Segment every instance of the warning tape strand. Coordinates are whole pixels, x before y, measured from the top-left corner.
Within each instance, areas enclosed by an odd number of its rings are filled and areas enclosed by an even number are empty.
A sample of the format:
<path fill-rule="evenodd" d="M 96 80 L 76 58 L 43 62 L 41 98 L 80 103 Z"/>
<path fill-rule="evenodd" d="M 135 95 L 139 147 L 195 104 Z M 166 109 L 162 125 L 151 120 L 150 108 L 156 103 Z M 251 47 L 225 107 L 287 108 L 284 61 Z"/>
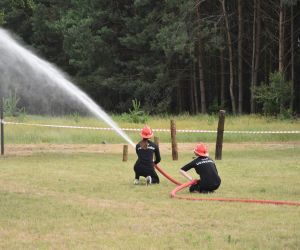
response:
<path fill-rule="evenodd" d="M 0 124 L 1 123 L 9 125 L 14 125 L 35 126 L 41 127 L 62 128 L 77 129 L 98 130 L 114 130 L 113 128 L 105 127 L 96 127 L 76 126 L 59 125 L 41 124 L 26 123 L 12 122 L 7 122 L 3 120 L 0 120 Z M 223 132 L 225 133 L 238 134 L 300 134 L 300 131 L 248 131 L 233 131 L 227 130 Z M 176 130 L 176 132 L 181 133 L 217 133 L 217 131 L 215 130 L 185 130 L 180 129 Z M 126 131 L 140 131 L 140 129 L 134 128 L 121 128 L 121 130 Z M 170 129 L 153 129 L 154 132 L 170 132 Z"/>

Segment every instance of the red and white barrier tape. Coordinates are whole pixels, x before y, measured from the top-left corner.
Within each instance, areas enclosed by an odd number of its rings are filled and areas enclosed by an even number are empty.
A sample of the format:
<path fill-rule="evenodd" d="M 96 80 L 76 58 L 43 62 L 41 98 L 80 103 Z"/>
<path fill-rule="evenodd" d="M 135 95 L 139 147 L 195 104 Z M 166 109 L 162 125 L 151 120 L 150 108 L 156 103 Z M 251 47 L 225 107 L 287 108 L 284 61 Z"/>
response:
<path fill-rule="evenodd" d="M 76 126 L 57 125 L 41 124 L 24 123 L 12 122 L 7 122 L 1 119 L 0 123 L 11 125 L 15 125 L 34 126 L 42 127 L 61 128 L 79 129 L 98 130 L 113 130 L 113 128 L 105 127 L 96 127 Z M 223 132 L 225 133 L 238 134 L 300 134 L 300 131 L 231 131 L 227 130 Z M 176 132 L 183 133 L 217 133 L 217 131 L 215 130 L 182 130 L 178 129 L 180 130 L 176 130 Z M 140 129 L 134 128 L 121 128 L 121 130 L 126 131 L 140 131 Z M 170 132 L 170 129 L 153 129 L 154 132 Z"/>

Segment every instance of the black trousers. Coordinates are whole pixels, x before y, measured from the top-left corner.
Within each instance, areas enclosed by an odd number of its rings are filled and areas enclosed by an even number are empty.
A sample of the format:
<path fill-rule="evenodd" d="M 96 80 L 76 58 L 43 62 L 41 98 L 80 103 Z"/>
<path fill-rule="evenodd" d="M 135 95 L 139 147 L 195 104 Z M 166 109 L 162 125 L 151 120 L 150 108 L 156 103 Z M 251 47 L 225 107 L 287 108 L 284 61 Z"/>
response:
<path fill-rule="evenodd" d="M 158 176 L 154 168 L 154 166 L 146 166 L 138 164 L 135 164 L 134 168 L 135 174 L 135 179 L 139 179 L 140 176 L 147 177 L 147 176 L 151 176 L 152 180 L 152 183 L 157 183 L 157 185 L 160 181 Z"/>
<path fill-rule="evenodd" d="M 202 193 L 212 192 L 219 188 L 219 187 L 221 183 L 222 182 L 218 182 L 213 184 L 204 183 L 206 182 L 199 180 L 197 183 L 191 186 L 190 185 L 189 191 L 192 192 L 196 192 L 194 191 Z"/>

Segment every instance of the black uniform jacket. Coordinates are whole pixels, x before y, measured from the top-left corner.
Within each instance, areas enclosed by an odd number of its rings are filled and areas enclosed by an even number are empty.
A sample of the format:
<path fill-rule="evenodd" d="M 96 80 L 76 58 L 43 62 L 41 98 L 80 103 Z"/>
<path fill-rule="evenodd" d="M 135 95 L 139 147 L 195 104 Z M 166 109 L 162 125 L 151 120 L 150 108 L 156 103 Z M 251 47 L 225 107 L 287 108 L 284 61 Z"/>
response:
<path fill-rule="evenodd" d="M 214 162 L 211 158 L 199 156 L 195 159 L 180 169 L 187 171 L 193 168 L 195 168 L 195 170 L 200 177 L 202 183 L 204 183 L 209 186 L 216 186 L 220 185 L 221 181 L 220 176 L 219 178 L 218 172 L 216 166 Z"/>
<path fill-rule="evenodd" d="M 140 165 L 146 167 L 154 167 L 154 165 L 155 164 L 159 163 L 161 160 L 160 152 L 158 146 L 154 143 L 152 141 L 148 140 L 148 142 L 147 149 L 143 149 L 138 143 L 136 146 L 136 152 L 138 156 L 138 158 L 136 164 L 136 165 Z M 155 155 L 155 157 L 154 163 L 153 165 L 153 155 Z"/>

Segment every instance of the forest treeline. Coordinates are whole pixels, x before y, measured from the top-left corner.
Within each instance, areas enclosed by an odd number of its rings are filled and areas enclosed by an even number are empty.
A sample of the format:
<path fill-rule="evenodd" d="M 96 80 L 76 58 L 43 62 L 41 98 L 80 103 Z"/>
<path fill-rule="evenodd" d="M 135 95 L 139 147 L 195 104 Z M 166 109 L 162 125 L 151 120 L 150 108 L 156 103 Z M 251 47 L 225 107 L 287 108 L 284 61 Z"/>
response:
<path fill-rule="evenodd" d="M 190 114 L 215 112 L 222 108 L 234 114 L 251 113 L 262 113 L 276 115 L 280 113 L 295 114 L 300 112 L 300 3 L 296 0 L 183 0 L 63 0 L 0 0 L 0 25 L 17 34 L 42 57 L 57 65 L 71 76 L 76 84 L 86 92 L 98 103 L 108 111 L 118 113 L 127 111 L 132 105 L 132 100 L 140 101 L 142 109 L 152 114 L 189 112 Z"/>

